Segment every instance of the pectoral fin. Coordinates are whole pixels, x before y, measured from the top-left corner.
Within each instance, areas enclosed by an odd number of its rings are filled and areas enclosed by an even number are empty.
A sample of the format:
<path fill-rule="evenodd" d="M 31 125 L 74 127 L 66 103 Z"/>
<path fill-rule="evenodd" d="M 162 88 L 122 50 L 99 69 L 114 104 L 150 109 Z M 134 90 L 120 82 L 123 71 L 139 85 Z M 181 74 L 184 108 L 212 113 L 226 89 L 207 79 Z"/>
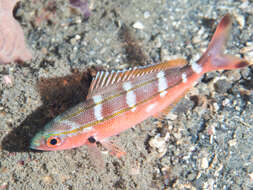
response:
<path fill-rule="evenodd" d="M 97 146 L 95 142 L 94 144 L 87 144 L 88 150 L 89 156 L 90 154 L 90 159 L 93 163 L 95 167 L 98 170 L 96 171 L 100 171 L 104 169 L 105 167 L 105 165 L 101 152 Z"/>

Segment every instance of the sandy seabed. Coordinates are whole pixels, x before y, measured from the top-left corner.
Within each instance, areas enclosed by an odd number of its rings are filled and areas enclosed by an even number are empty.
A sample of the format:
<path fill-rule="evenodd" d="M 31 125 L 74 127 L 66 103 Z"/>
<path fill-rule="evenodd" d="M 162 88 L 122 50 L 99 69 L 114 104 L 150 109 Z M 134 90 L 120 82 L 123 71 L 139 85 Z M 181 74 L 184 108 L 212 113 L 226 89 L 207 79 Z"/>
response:
<path fill-rule="evenodd" d="M 93 73 L 97 70 L 106 69 L 119 69 L 159 62 L 182 56 L 191 62 L 197 60 L 205 50 L 219 21 L 227 12 L 233 16 L 233 25 L 227 49 L 227 53 L 252 59 L 253 5 L 252 1 L 243 0 L 239 1 L 161 0 L 144 0 L 92 1 L 91 15 L 87 20 L 77 11 L 71 8 L 68 0 L 54 0 L 20 1 L 14 11 L 15 17 L 23 28 L 28 45 L 33 52 L 33 58 L 30 62 L 0 65 L 0 140 L 1 144 L 0 159 L 0 189 L 30 189 L 67 189 L 71 190 L 92 189 L 122 189 L 126 190 L 135 189 L 141 190 L 152 189 L 204 189 L 247 190 L 253 188 L 253 68 L 249 67 L 234 71 L 212 72 L 204 75 L 197 85 L 183 98 L 167 118 L 161 121 L 151 118 L 114 138 L 128 154 L 120 160 L 103 151 L 103 158 L 106 164 L 104 171 L 98 172 L 92 163 L 85 147 L 64 151 L 50 152 L 30 151 L 29 142 L 33 135 L 55 116 L 70 107 L 85 99 Z M 7 74 L 13 82 L 8 83 L 3 79 Z M 161 142 L 161 146 L 156 146 L 156 141 Z"/>

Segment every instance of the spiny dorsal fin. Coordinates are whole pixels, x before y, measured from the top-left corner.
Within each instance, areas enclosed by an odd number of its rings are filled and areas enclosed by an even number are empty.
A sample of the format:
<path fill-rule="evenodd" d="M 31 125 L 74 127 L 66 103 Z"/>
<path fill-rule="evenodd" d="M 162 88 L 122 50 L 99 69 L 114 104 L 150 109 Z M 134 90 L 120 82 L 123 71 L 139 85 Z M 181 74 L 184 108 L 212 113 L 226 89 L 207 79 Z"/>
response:
<path fill-rule="evenodd" d="M 97 73 L 95 78 L 93 78 L 88 94 L 87 99 L 93 96 L 102 89 L 106 87 L 110 86 L 114 84 L 120 83 L 131 80 L 131 79 L 135 79 L 149 73 L 155 72 L 159 72 L 161 70 L 166 70 L 171 68 L 180 67 L 181 67 L 187 64 L 187 61 L 184 59 L 175 59 L 177 60 L 172 60 L 165 62 L 148 66 L 143 66 L 132 68 L 125 70 L 113 71 L 115 70 L 109 71 L 101 71 Z"/>

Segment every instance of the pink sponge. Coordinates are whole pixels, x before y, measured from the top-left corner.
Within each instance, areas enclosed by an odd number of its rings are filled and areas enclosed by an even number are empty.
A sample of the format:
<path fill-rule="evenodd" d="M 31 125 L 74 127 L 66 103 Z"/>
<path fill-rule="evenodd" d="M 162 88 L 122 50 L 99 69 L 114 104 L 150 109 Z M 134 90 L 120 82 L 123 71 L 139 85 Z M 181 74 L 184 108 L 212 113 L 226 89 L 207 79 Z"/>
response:
<path fill-rule="evenodd" d="M 26 47 L 23 30 L 19 24 L 14 18 L 12 14 L 12 11 L 15 5 L 18 1 L 19 0 L 0 0 L 0 64 L 4 64 L 9 63 L 13 61 L 26 61 L 32 58 L 32 55 L 30 51 Z"/>

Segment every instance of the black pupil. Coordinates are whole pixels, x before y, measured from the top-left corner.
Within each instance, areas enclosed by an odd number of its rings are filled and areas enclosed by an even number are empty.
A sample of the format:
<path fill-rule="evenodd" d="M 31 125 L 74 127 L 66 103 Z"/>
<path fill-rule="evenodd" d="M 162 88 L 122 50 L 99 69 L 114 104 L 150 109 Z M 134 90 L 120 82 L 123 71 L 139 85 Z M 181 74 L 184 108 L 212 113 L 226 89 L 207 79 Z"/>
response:
<path fill-rule="evenodd" d="M 55 139 L 51 139 L 50 142 L 51 145 L 56 145 L 57 144 L 57 140 Z"/>
<path fill-rule="evenodd" d="M 88 138 L 88 141 L 91 143 L 95 143 L 96 141 L 94 137 L 92 136 Z"/>

